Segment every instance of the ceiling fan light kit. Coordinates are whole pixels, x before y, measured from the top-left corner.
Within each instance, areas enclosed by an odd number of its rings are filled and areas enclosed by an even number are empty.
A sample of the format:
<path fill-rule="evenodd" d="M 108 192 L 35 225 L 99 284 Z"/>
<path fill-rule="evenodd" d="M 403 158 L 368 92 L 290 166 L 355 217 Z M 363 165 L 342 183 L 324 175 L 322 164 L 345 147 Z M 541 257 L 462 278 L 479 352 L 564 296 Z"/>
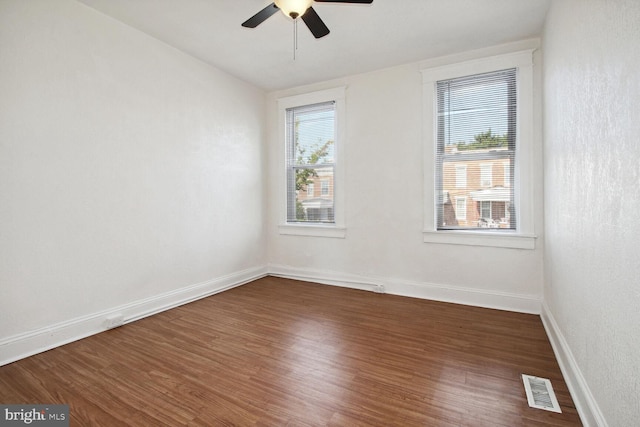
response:
<path fill-rule="evenodd" d="M 241 24 L 243 27 L 252 28 L 256 27 L 278 11 L 281 10 L 286 16 L 291 17 L 295 22 L 300 16 L 316 39 L 326 36 L 330 31 L 316 12 L 313 7 L 313 3 L 346 3 L 371 4 L 374 0 L 277 0 L 273 0 L 275 1 Z"/>
<path fill-rule="evenodd" d="M 313 2 L 313 0 L 275 0 L 274 3 L 285 15 L 295 19 L 299 16 L 303 16 L 307 11 Z"/>

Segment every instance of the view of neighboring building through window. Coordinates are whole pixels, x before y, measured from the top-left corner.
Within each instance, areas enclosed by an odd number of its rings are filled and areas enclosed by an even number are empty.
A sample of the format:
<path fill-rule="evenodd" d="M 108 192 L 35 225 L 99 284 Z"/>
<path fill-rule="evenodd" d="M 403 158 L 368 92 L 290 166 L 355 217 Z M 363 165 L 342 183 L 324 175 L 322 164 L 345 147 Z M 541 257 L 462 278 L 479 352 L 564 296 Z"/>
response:
<path fill-rule="evenodd" d="M 287 155 L 286 164 L 287 172 L 287 223 L 335 223 L 334 209 L 335 135 L 335 102 L 326 102 L 318 104 L 308 105 L 286 109 L 286 133 Z M 320 188 L 320 194 L 316 195 L 315 188 Z"/>
<path fill-rule="evenodd" d="M 436 126 L 437 137 L 436 164 L 436 205 L 438 230 L 487 228 L 516 229 L 513 182 L 516 141 L 516 86 L 517 71 L 515 68 L 495 72 L 480 74 L 436 82 L 437 109 Z"/>

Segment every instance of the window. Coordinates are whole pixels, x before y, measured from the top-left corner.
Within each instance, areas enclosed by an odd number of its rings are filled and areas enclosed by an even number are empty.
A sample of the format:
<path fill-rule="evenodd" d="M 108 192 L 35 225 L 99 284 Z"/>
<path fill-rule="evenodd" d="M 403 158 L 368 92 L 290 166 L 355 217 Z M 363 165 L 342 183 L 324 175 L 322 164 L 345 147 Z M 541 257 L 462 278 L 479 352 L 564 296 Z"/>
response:
<path fill-rule="evenodd" d="M 492 201 L 480 201 L 480 217 L 485 219 L 492 218 L 491 211 L 492 213 L 491 206 Z"/>
<path fill-rule="evenodd" d="M 325 180 L 321 181 L 321 195 L 324 196 L 328 196 L 330 193 L 329 189 L 330 185 L 330 181 L 328 180 Z"/>
<path fill-rule="evenodd" d="M 493 171 L 492 168 L 492 164 L 481 164 L 480 167 L 480 186 L 483 187 L 491 187 L 492 185 L 492 175 Z"/>
<path fill-rule="evenodd" d="M 465 165 L 456 165 L 456 188 L 466 188 L 467 186 L 467 166 Z"/>
<path fill-rule="evenodd" d="M 446 176 L 450 169 L 449 165 L 454 165 L 457 171 L 460 166 L 477 171 L 462 190 L 456 185 L 460 197 L 465 196 L 477 202 L 492 202 L 515 207 L 513 191 L 508 191 L 503 187 L 493 189 L 493 167 L 491 160 L 508 159 L 511 163 L 515 156 L 517 136 L 516 120 L 517 114 L 517 88 L 516 83 L 517 69 L 510 69 L 436 81 L 437 100 L 436 149 L 437 153 L 435 166 L 438 176 L 436 183 L 436 194 L 441 194 L 445 191 L 451 191 Z M 435 201 L 438 212 L 438 230 L 457 229 L 476 229 L 487 228 L 481 214 L 478 218 L 463 218 L 457 214 L 455 218 L 466 220 L 447 224 L 445 217 L 446 206 L 441 196 Z M 501 228 L 515 230 L 516 226 L 515 221 L 501 224 Z"/>
<path fill-rule="evenodd" d="M 342 124 L 344 120 L 344 88 L 328 90 L 278 99 L 280 127 L 280 136 L 283 146 L 282 180 L 281 197 L 282 214 L 279 228 L 280 234 L 287 234 L 324 237 L 345 237 L 343 210 L 344 196 L 342 189 Z"/>
<path fill-rule="evenodd" d="M 436 67 L 423 69 L 425 170 L 434 170 L 433 174 L 425 173 L 425 222 L 424 241 L 428 243 L 444 243 L 533 249 L 535 244 L 533 232 L 532 202 L 533 192 L 530 183 L 532 176 L 533 93 L 532 50 L 447 65 L 440 64 Z"/>
<path fill-rule="evenodd" d="M 335 141 L 335 101 L 327 102 L 290 108 L 286 109 L 287 181 L 287 223 L 334 223 L 333 207 L 334 201 L 329 192 L 330 182 L 333 181 L 335 165 L 334 161 Z M 307 200 L 308 186 L 314 184 L 314 180 L 321 178 L 321 199 Z"/>
<path fill-rule="evenodd" d="M 467 216 L 467 209 L 466 205 L 467 201 L 466 197 L 456 197 L 456 219 L 459 220 L 466 220 Z"/>

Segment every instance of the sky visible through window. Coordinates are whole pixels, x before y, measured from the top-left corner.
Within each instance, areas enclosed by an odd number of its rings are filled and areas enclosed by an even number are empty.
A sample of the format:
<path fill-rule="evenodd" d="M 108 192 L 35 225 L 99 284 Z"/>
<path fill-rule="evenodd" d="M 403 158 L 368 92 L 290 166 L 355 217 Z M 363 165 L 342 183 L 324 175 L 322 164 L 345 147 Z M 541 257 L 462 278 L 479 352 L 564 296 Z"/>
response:
<path fill-rule="evenodd" d="M 470 86 L 454 87 L 444 93 L 444 105 L 448 107 L 449 111 L 439 113 L 439 117 L 444 117 L 444 138 L 445 144 L 472 143 L 476 135 L 491 130 L 493 135 L 505 135 L 508 130 L 508 84 L 503 81 L 492 81 L 494 82 L 477 83 Z"/>
<path fill-rule="evenodd" d="M 304 151 L 304 163 L 309 163 L 309 157 L 316 151 L 329 141 L 334 141 L 334 137 L 335 121 L 334 117 L 335 113 L 333 108 L 329 110 L 310 111 L 302 113 L 296 114 L 298 153 L 302 148 Z M 330 144 L 327 148 L 327 154 L 322 161 L 330 163 L 334 161 L 335 144 Z"/>

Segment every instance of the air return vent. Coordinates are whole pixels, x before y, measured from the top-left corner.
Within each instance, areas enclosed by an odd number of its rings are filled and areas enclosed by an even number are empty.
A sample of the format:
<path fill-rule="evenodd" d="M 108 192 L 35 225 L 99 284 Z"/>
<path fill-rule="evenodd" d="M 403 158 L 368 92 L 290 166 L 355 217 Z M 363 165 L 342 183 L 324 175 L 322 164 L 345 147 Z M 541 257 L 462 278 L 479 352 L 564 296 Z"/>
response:
<path fill-rule="evenodd" d="M 529 406 L 534 408 L 541 409 L 557 413 L 561 413 L 561 410 L 552 387 L 550 379 L 548 379 L 522 374 L 525 389 Z"/>

